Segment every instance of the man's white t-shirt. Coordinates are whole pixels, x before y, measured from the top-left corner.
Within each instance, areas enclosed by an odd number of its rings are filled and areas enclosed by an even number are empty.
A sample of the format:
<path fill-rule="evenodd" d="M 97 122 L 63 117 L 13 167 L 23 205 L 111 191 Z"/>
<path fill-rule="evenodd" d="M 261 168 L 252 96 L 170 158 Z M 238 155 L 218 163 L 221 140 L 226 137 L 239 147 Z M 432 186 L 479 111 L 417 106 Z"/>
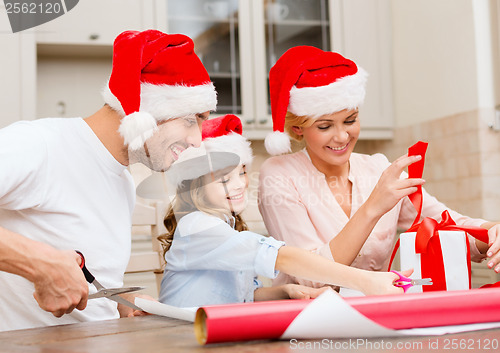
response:
<path fill-rule="evenodd" d="M 85 255 L 87 267 L 104 287 L 121 287 L 123 282 L 123 275 L 129 259 L 131 243 L 131 217 L 135 201 L 135 190 L 132 178 L 128 170 L 113 157 L 82 118 L 49 118 L 32 121 L 20 121 L 0 130 L 0 226 L 29 238 L 45 243 L 59 249 L 73 249 L 81 251 Z M 22 277 L 0 271 L 0 331 L 114 318 L 119 317 L 115 303 L 107 299 L 91 299 L 84 311 L 74 310 L 71 314 L 58 318 L 40 308 L 33 297 L 34 285 Z M 89 286 L 90 293 L 97 291 L 94 286 Z"/>

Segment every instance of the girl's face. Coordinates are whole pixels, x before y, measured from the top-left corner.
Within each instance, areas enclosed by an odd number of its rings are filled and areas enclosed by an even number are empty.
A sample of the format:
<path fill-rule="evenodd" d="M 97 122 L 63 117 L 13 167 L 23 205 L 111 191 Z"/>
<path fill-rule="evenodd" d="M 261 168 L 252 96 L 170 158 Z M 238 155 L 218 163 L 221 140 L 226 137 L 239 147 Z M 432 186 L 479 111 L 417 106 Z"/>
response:
<path fill-rule="evenodd" d="M 248 178 L 246 173 L 246 169 L 244 165 L 239 165 L 229 173 L 205 186 L 205 193 L 208 201 L 215 209 L 223 209 L 230 213 L 239 214 L 244 210 L 247 204 L 247 198 Z"/>
<path fill-rule="evenodd" d="M 360 126 L 358 118 L 358 109 L 354 110 L 344 110 L 330 115 L 326 115 L 319 118 L 309 127 L 292 127 L 293 131 L 299 135 L 303 135 L 307 150 L 313 162 L 329 165 L 341 166 L 348 162 L 350 156 L 358 139 L 360 131 Z"/>

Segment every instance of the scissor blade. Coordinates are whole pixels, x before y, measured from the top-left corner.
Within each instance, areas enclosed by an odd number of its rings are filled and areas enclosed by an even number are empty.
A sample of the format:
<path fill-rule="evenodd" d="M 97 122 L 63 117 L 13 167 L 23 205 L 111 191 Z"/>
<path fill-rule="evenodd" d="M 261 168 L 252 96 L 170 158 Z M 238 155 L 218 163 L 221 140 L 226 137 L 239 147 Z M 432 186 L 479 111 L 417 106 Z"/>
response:
<path fill-rule="evenodd" d="M 106 297 L 109 299 L 121 304 L 129 307 L 135 310 L 144 311 L 143 309 L 139 307 L 127 300 L 117 295 L 113 295 L 115 296 Z"/>
<path fill-rule="evenodd" d="M 137 286 L 138 287 L 133 287 L 111 288 L 103 288 L 97 292 L 92 294 L 87 297 L 90 299 L 92 299 L 106 297 L 110 297 L 114 295 L 121 294 L 138 291 L 145 289 L 145 287 L 141 287 Z"/>
<path fill-rule="evenodd" d="M 412 281 L 412 285 L 432 285 L 433 283 L 431 278 L 426 278 L 424 279 L 413 279 Z"/>

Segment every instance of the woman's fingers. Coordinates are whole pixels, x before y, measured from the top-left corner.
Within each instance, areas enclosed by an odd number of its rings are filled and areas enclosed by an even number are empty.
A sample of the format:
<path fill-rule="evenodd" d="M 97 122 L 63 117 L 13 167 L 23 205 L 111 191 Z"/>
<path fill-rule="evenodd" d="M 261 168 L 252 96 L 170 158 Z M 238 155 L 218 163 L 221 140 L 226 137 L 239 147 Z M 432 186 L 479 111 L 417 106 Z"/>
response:
<path fill-rule="evenodd" d="M 411 178 L 407 179 L 402 179 L 398 180 L 396 185 L 396 189 L 401 190 L 403 190 L 409 188 L 415 188 L 424 184 L 426 180 L 419 178 Z"/>
<path fill-rule="evenodd" d="M 419 155 L 413 156 L 403 155 L 394 161 L 388 169 L 390 171 L 398 176 L 410 165 L 421 160 L 423 158 Z"/>

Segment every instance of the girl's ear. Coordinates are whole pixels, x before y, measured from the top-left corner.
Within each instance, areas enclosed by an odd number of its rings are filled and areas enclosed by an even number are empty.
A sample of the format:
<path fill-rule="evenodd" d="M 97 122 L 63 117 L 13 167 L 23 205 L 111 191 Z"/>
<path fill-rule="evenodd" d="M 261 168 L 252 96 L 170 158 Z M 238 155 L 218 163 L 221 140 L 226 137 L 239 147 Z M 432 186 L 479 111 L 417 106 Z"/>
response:
<path fill-rule="evenodd" d="M 294 133 L 299 136 L 302 136 L 303 134 L 303 132 L 302 127 L 294 126 L 291 127 L 291 128 Z"/>

